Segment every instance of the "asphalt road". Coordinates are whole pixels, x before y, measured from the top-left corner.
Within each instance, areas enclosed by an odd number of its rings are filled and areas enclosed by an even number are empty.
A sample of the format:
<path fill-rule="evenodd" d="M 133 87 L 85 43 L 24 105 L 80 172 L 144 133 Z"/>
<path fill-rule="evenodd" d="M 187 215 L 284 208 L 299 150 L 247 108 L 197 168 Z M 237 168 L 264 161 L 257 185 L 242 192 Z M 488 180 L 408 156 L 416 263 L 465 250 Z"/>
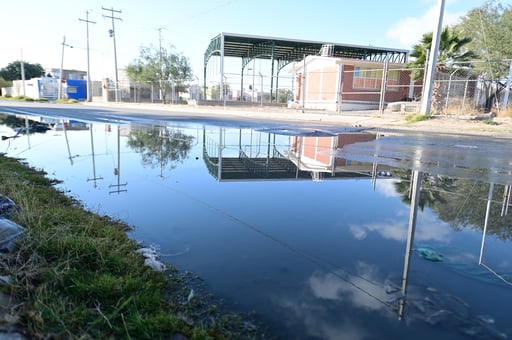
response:
<path fill-rule="evenodd" d="M 129 103 L 105 103 L 99 102 L 72 104 L 60 104 L 23 102 L 0 100 L 0 112 L 7 112 L 19 114 L 52 117 L 59 119 L 70 119 L 88 122 L 121 123 L 135 122 L 158 123 L 164 121 L 204 123 L 210 125 L 229 126 L 259 128 L 278 128 L 282 129 L 292 126 L 306 127 L 310 129 L 327 130 L 332 132 L 361 131 L 379 131 L 385 133 L 400 132 L 454 135 L 473 135 L 479 137 L 496 137 L 508 139 L 512 138 L 512 118 L 494 118 L 495 124 L 487 124 L 480 120 L 475 120 L 471 117 L 451 116 L 437 116 L 433 119 L 409 124 L 404 117 L 398 113 L 387 112 L 380 114 L 375 111 L 349 112 L 336 113 L 326 112 L 301 112 L 300 110 L 270 107 L 222 107 L 179 105 L 145 104 Z"/>

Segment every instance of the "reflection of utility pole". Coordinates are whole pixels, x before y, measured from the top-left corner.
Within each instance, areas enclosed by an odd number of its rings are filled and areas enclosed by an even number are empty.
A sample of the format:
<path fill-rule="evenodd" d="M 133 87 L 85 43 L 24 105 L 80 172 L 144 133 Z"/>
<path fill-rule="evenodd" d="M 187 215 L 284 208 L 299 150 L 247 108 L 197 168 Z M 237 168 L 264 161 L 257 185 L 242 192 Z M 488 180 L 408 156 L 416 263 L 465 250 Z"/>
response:
<path fill-rule="evenodd" d="M 159 133 L 160 141 L 160 177 L 163 178 L 163 147 L 165 135 L 164 130 L 165 132 L 165 127 L 161 125 Z"/>
<path fill-rule="evenodd" d="M 69 159 L 72 166 L 73 164 L 73 159 L 70 151 L 70 147 L 66 129 L 64 120 L 61 120 L 63 130 L 65 137 L 68 153 Z"/>
<path fill-rule="evenodd" d="M 486 213 L 485 215 L 483 232 L 482 237 L 481 248 L 479 260 L 479 265 L 482 265 L 483 261 L 482 262 L 483 257 L 483 253 L 485 242 L 485 238 L 487 233 L 488 223 L 490 215 L 490 211 L 493 193 L 494 187 L 494 183 L 490 183 L 486 209 Z"/>
<path fill-rule="evenodd" d="M 28 116 L 25 116 L 25 126 L 27 138 L 28 145 L 28 149 L 32 148 L 31 147 L 30 142 L 30 132 Z"/>
<path fill-rule="evenodd" d="M 399 301 L 399 305 L 398 316 L 401 321 L 404 313 L 405 305 L 405 299 L 407 292 L 408 277 L 413 244 L 416 225 L 417 216 L 417 212 L 420 194 L 422 176 L 422 172 L 417 170 L 413 170 L 411 179 L 412 193 L 410 209 L 410 214 L 406 248 L 402 281 L 401 291 L 402 297 Z"/>
<path fill-rule="evenodd" d="M 113 39 L 114 51 L 115 73 L 115 101 L 118 102 L 118 73 L 117 62 L 116 41 L 115 23 L 115 19 L 118 20 L 123 20 L 119 17 L 115 17 L 113 12 L 117 13 L 121 13 L 121 10 L 114 10 L 113 8 L 109 9 L 102 7 L 102 10 L 109 11 L 111 12 L 111 16 L 103 15 L 104 18 L 111 18 L 112 20 L 112 29 L 108 31 L 110 35 Z"/>
<path fill-rule="evenodd" d="M 87 43 L 87 101 L 90 102 L 91 100 L 91 86 L 90 71 L 89 50 L 89 23 L 97 24 L 96 23 L 95 21 L 91 21 L 87 18 L 89 18 L 89 13 L 90 12 L 86 11 L 86 19 L 83 19 L 79 18 L 79 22 L 80 21 L 86 22 Z"/>
<path fill-rule="evenodd" d="M 125 189 L 121 189 L 121 187 L 124 187 L 128 184 L 126 183 L 121 184 L 120 181 L 120 173 L 121 175 L 120 168 L 120 127 L 118 124 L 117 129 L 117 159 L 117 168 L 114 169 L 114 173 L 117 177 L 117 184 L 113 184 L 109 185 L 109 188 L 115 187 L 118 189 L 109 192 L 109 194 L 114 193 L 119 193 L 128 191 Z"/>
<path fill-rule="evenodd" d="M 91 148 L 92 154 L 93 175 L 93 178 L 89 179 L 88 177 L 87 181 L 94 181 L 94 188 L 96 188 L 97 187 L 96 182 L 97 180 L 101 180 L 104 178 L 100 177 L 96 177 L 95 157 L 94 143 L 93 136 L 93 124 L 91 123 L 89 127 L 90 131 Z"/>

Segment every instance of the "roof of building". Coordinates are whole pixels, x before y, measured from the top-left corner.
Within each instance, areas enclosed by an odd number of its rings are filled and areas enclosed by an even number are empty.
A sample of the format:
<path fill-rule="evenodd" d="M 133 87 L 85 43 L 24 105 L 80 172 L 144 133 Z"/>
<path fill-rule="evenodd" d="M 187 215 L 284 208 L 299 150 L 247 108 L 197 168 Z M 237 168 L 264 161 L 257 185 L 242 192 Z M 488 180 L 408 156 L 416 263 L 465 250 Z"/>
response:
<path fill-rule="evenodd" d="M 396 63 L 403 63 L 407 62 L 408 50 L 368 46 L 364 46 L 326 42 L 301 40 L 272 37 L 227 33 L 223 32 L 212 39 L 204 55 L 204 66 L 206 66 L 210 57 L 216 55 L 231 57 L 238 57 L 243 59 L 243 65 L 246 65 L 251 60 L 255 58 L 260 59 L 270 59 L 278 61 L 281 67 L 294 61 L 302 60 L 305 55 L 322 55 L 343 58 L 349 58 L 374 61 L 383 61 L 387 60 Z"/>

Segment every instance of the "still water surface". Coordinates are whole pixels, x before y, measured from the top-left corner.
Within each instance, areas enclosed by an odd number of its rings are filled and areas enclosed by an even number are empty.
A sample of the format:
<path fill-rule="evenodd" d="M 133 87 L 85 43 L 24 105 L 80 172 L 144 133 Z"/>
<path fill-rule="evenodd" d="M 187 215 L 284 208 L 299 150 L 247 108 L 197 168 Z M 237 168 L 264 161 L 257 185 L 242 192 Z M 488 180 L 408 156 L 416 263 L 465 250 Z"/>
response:
<path fill-rule="evenodd" d="M 471 139 L 430 136 L 397 136 L 286 126 L 258 127 L 216 126 L 182 122 L 122 124 L 93 122 L 62 124 L 57 120 L 52 129 L 42 133 L 20 134 L 1 142 L 0 151 L 25 160 L 63 182 L 60 186 L 82 201 L 88 209 L 122 219 L 135 227 L 130 236 L 159 250 L 162 259 L 182 270 L 196 273 L 205 280 L 208 289 L 239 311 L 254 312 L 269 328 L 269 337 L 309 339 L 472 339 L 500 339 L 512 336 L 511 312 L 512 308 L 512 220 L 508 211 L 509 186 L 512 182 L 510 159 L 506 142 L 497 140 L 475 142 Z M 15 128 L 0 124 L 1 135 L 15 136 Z"/>

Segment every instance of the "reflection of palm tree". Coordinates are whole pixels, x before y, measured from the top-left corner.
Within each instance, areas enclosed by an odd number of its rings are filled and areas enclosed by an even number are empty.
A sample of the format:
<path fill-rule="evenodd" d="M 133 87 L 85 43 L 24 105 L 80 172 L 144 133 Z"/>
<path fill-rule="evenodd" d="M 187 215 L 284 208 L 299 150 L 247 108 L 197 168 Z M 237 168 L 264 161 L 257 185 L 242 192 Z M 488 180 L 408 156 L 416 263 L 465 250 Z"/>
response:
<path fill-rule="evenodd" d="M 425 173 L 422 178 L 421 189 L 418 205 L 422 212 L 424 210 L 425 206 L 432 207 L 437 203 L 446 203 L 445 198 L 439 190 L 449 191 L 453 183 L 452 180 L 442 176 L 434 176 Z M 410 191 L 411 171 L 404 169 L 398 169 L 394 171 L 394 176 L 400 179 L 395 185 L 397 192 L 401 194 L 402 200 L 405 204 L 410 204 Z"/>
<path fill-rule="evenodd" d="M 451 225 L 457 232 L 469 227 L 478 231 L 483 229 L 486 210 L 486 201 L 489 189 L 489 183 L 424 174 L 421 186 L 421 191 L 418 205 L 422 211 L 426 206 L 438 215 L 439 219 Z M 505 191 L 504 187 L 500 185 L 495 185 L 488 227 L 487 234 L 492 235 L 504 240 L 512 239 L 512 214 L 502 216 L 502 202 Z M 395 169 L 394 176 L 400 180 L 395 183 L 396 192 L 400 193 L 403 203 L 410 204 L 410 189 L 411 171 L 406 169 Z"/>
<path fill-rule="evenodd" d="M 165 128 L 155 128 L 157 127 L 146 130 L 142 130 L 132 131 L 128 137 L 128 146 L 137 152 L 141 154 L 142 163 L 153 168 L 159 167 L 173 169 L 186 158 L 192 146 L 193 136 L 189 136 L 178 130 L 169 130 Z"/>

